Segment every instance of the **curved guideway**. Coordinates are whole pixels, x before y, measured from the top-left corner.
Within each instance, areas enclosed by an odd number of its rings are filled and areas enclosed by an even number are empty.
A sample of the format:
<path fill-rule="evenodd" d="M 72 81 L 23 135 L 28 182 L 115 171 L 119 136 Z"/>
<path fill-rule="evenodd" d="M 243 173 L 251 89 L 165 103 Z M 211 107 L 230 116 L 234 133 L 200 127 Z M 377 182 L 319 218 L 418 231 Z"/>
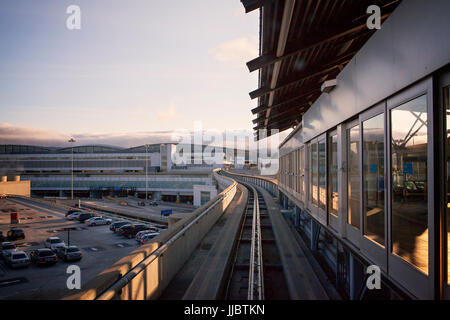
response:
<path fill-rule="evenodd" d="M 233 257 L 231 271 L 228 278 L 227 284 L 224 289 L 223 298 L 229 300 L 265 300 L 290 299 L 287 283 L 283 274 L 283 269 L 272 226 L 263 195 L 253 187 L 251 185 L 245 184 L 249 192 L 248 202 Z"/>

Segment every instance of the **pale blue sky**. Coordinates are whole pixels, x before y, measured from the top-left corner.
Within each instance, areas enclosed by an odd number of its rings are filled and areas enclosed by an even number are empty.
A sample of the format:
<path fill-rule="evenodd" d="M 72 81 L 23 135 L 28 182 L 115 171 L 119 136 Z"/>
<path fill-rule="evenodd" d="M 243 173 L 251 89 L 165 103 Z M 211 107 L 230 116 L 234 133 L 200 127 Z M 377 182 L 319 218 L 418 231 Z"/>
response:
<path fill-rule="evenodd" d="M 196 120 L 202 121 L 204 129 L 252 129 L 250 109 L 256 107 L 256 102 L 249 99 L 248 92 L 257 88 L 257 72 L 250 74 L 244 63 L 258 55 L 259 11 L 246 14 L 240 0 L 126 0 L 0 0 L 0 125 L 39 128 L 64 134 L 119 133 L 176 130 L 180 128 L 192 129 Z M 70 31 L 66 27 L 66 9 L 71 3 L 81 7 L 81 30 Z"/>

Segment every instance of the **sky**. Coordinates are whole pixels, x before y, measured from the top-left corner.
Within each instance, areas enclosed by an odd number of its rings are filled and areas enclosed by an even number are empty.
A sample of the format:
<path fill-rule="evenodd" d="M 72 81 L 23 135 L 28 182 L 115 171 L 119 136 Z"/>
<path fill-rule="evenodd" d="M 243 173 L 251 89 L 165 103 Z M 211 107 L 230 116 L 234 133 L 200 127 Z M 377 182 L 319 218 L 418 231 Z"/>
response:
<path fill-rule="evenodd" d="M 258 56 L 259 11 L 246 14 L 240 0 L 168 0 L 164 1 L 144 0 L 1 0 L 0 6 L 0 144 L 16 142 L 45 145 L 64 142 L 69 136 L 76 136 L 79 144 L 91 143 L 100 137 L 137 136 L 141 138 L 150 132 L 160 136 L 174 130 L 193 130 L 195 121 L 201 121 L 203 129 L 223 131 L 227 129 L 251 130 L 253 116 L 250 111 L 257 103 L 249 99 L 248 92 L 257 88 L 257 72 L 250 73 L 244 63 Z M 65 12 L 71 4 L 81 8 L 81 30 L 69 30 L 65 24 L 70 15 Z M 136 142 L 126 142 L 124 147 Z"/>

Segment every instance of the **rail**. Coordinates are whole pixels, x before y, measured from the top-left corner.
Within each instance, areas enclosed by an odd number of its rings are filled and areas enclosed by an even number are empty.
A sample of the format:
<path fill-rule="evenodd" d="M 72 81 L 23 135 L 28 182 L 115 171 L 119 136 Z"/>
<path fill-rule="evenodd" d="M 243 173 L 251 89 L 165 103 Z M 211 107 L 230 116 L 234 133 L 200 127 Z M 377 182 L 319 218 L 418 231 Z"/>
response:
<path fill-rule="evenodd" d="M 254 197 L 253 213 L 252 222 L 252 232 L 251 245 L 249 279 L 248 300 L 264 300 L 264 281 L 262 256 L 261 233 L 260 218 L 259 201 L 258 194 L 255 188 L 251 187 Z M 255 293 L 257 296 L 255 299 Z"/>
<path fill-rule="evenodd" d="M 221 170 L 220 173 L 224 176 L 226 176 L 230 178 L 236 178 L 241 180 L 245 182 L 249 182 L 261 187 L 265 189 L 273 196 L 278 196 L 278 181 L 275 179 L 262 176 L 257 176 L 244 174 L 240 173 L 236 173 L 229 171 Z"/>

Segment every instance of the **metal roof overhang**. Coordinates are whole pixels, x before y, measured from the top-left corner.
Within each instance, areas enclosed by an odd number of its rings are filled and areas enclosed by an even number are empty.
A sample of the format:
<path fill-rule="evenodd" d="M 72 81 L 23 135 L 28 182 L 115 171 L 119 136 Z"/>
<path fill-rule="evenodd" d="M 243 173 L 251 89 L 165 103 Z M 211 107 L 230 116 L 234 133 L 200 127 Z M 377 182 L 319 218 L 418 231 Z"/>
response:
<path fill-rule="evenodd" d="M 247 63 L 250 73 L 259 69 L 259 88 L 249 93 L 252 99 L 258 99 L 258 106 L 250 111 L 258 116 L 253 120 L 256 140 L 263 138 L 267 135 L 259 136 L 258 129 L 268 129 L 267 136 L 271 135 L 270 129 L 285 130 L 296 126 L 301 120 L 303 115 L 321 94 L 321 85 L 325 80 L 334 79 L 366 42 L 375 31 L 367 29 L 366 22 L 370 14 L 365 13 L 369 5 L 378 5 L 381 9 L 382 23 L 393 11 L 402 0 L 241 0 L 247 13 L 260 8 L 260 56 Z"/>

